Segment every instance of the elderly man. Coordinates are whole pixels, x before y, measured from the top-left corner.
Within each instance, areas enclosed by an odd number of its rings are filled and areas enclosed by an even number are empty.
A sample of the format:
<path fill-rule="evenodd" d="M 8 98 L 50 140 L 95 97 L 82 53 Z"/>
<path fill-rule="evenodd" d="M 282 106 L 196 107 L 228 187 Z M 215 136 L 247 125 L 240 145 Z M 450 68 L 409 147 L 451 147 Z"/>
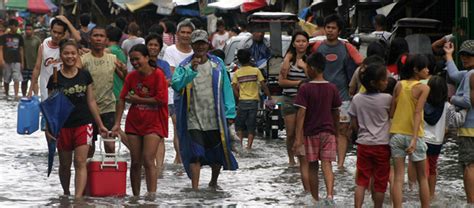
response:
<path fill-rule="evenodd" d="M 194 30 L 191 35 L 191 42 L 194 53 L 179 64 L 174 73 L 172 79 L 172 87 L 178 94 L 176 105 L 177 121 L 177 131 L 179 138 L 182 161 L 186 171 L 192 182 L 192 188 L 197 190 L 199 185 L 199 178 L 201 165 L 210 165 L 212 168 L 212 176 L 209 187 L 217 187 L 217 180 L 222 165 L 225 170 L 236 170 L 238 166 L 237 162 L 231 152 L 230 139 L 227 125 L 232 122 L 236 115 L 234 97 L 230 81 L 224 63 L 215 56 L 208 54 L 209 47 L 207 31 L 199 30 Z"/>
<path fill-rule="evenodd" d="M 451 103 L 456 106 L 464 109 L 468 109 L 467 115 L 464 123 L 458 131 L 459 139 L 459 161 L 463 169 L 464 187 L 468 204 L 474 204 L 474 108 L 473 110 L 474 102 L 474 96 L 472 96 L 474 89 L 474 40 L 466 40 L 461 45 L 459 53 L 463 67 L 468 70 L 459 71 L 453 60 L 454 46 L 452 42 L 447 42 L 444 47 L 444 50 L 446 54 L 446 64 L 449 77 L 459 85 L 455 95 L 451 99 Z"/>

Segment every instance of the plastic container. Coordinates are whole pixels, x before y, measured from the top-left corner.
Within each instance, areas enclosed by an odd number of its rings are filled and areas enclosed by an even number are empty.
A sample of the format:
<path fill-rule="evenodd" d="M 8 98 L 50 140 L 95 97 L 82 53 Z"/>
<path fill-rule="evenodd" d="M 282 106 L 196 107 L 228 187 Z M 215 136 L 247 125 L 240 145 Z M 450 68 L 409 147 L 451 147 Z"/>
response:
<path fill-rule="evenodd" d="M 21 98 L 21 99 L 18 106 L 17 117 L 17 133 L 25 135 L 24 134 L 28 135 L 33 133 L 39 129 L 39 122 L 40 110 L 39 103 L 40 105 L 39 97 L 35 96 L 34 95 L 31 99 L 27 98 Z"/>
<path fill-rule="evenodd" d="M 127 163 L 124 158 L 119 157 L 118 153 L 120 152 L 121 146 L 121 142 L 120 138 L 115 138 L 105 139 L 99 136 L 99 141 L 98 139 L 99 147 L 99 152 L 92 158 L 88 160 L 87 168 L 88 174 L 86 190 L 86 195 L 97 197 L 105 197 L 112 196 L 121 197 L 126 195 L 126 183 Z M 115 142 L 115 146 L 118 147 L 114 153 L 105 153 L 102 146 L 104 141 Z"/>
<path fill-rule="evenodd" d="M 106 158 L 105 157 L 103 161 L 100 157 L 95 157 L 90 159 L 87 166 L 88 174 L 87 192 L 90 196 L 97 197 L 101 197 L 116 196 L 121 197 L 126 195 L 126 184 L 127 162 L 123 159 L 117 159 L 117 163 L 114 158 Z"/>

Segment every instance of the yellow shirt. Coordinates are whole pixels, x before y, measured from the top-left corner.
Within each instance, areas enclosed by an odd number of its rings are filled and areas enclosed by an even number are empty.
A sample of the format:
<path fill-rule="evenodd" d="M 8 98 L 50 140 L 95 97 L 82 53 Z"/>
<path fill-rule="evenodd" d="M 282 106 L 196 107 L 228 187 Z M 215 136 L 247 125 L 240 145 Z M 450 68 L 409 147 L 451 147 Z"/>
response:
<path fill-rule="evenodd" d="M 402 134 L 407 135 L 413 135 L 414 115 L 415 110 L 416 106 L 416 101 L 413 97 L 412 90 L 415 85 L 422 84 L 418 81 L 411 81 L 404 80 L 400 81 L 401 85 L 401 89 L 400 93 L 397 98 L 396 103 L 397 101 L 397 108 L 395 109 L 395 113 L 393 117 L 391 126 L 390 133 Z M 423 137 L 424 133 L 423 122 L 421 122 L 418 132 L 418 137 Z M 422 116 L 421 121 L 423 121 L 423 111 L 421 114 Z"/>
<path fill-rule="evenodd" d="M 104 56 L 100 58 L 94 57 L 90 52 L 81 56 L 81 61 L 84 69 L 89 71 L 92 77 L 93 81 L 93 87 L 94 93 L 99 110 L 100 114 L 112 112 L 115 112 L 115 105 L 116 101 L 115 97 L 113 93 L 113 82 L 115 70 L 115 64 L 116 56 L 108 53 L 104 53 Z"/>
<path fill-rule="evenodd" d="M 238 84 L 239 88 L 239 100 L 259 100 L 259 83 L 264 80 L 264 78 L 261 72 L 258 68 L 249 66 L 244 66 L 236 71 L 232 78 L 232 84 Z"/>
<path fill-rule="evenodd" d="M 458 130 L 458 134 L 459 136 L 470 137 L 474 137 L 474 128 L 459 128 Z"/>

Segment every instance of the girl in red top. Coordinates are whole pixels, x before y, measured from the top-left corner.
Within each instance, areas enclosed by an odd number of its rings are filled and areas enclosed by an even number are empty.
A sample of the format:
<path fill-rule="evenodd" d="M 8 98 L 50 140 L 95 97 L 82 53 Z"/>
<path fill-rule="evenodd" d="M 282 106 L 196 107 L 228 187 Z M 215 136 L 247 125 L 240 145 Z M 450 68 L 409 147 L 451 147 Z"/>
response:
<path fill-rule="evenodd" d="M 118 135 L 120 128 L 120 123 L 126 101 L 131 104 L 126 120 L 125 129 L 129 142 L 129 146 L 131 158 L 131 168 L 130 173 L 132 189 L 134 195 L 138 197 L 140 193 L 141 173 L 141 164 L 144 164 L 145 168 L 148 196 L 154 198 L 157 187 L 157 171 L 155 163 L 155 158 L 159 144 L 168 134 L 168 85 L 164 74 L 161 69 L 156 69 L 154 64 L 151 60 L 146 46 L 142 44 L 134 45 L 130 50 L 129 55 L 131 63 L 135 70 L 128 74 L 125 81 L 116 110 L 116 121 L 112 130 L 114 135 Z"/>

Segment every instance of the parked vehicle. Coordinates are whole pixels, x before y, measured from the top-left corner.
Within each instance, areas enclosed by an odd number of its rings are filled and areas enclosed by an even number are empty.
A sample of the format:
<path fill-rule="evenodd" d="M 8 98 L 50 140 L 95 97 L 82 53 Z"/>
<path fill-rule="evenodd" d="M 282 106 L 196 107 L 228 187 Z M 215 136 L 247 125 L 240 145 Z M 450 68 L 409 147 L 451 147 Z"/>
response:
<path fill-rule="evenodd" d="M 255 31 L 268 33 L 270 34 L 263 37 L 270 43 L 269 45 L 272 55 L 269 59 L 255 66 L 261 70 L 267 82 L 267 84 L 273 97 L 277 99 L 282 95 L 282 90 L 278 83 L 278 78 L 283 58 L 291 42 L 291 36 L 286 35 L 282 35 L 282 31 L 291 31 L 295 28 L 298 18 L 295 14 L 279 12 L 258 12 L 249 16 L 248 20 L 250 29 L 251 31 Z M 278 138 L 278 130 L 284 129 L 284 124 L 279 105 L 278 103 L 274 109 L 269 109 L 260 101 L 257 117 L 257 132 L 262 133 L 265 138 Z M 224 50 L 226 57 L 224 61 L 230 70 L 231 77 L 236 68 L 237 70 L 235 55 L 237 50 L 241 48 L 243 44 L 250 36 L 237 36 L 232 38 L 228 41 Z"/>

